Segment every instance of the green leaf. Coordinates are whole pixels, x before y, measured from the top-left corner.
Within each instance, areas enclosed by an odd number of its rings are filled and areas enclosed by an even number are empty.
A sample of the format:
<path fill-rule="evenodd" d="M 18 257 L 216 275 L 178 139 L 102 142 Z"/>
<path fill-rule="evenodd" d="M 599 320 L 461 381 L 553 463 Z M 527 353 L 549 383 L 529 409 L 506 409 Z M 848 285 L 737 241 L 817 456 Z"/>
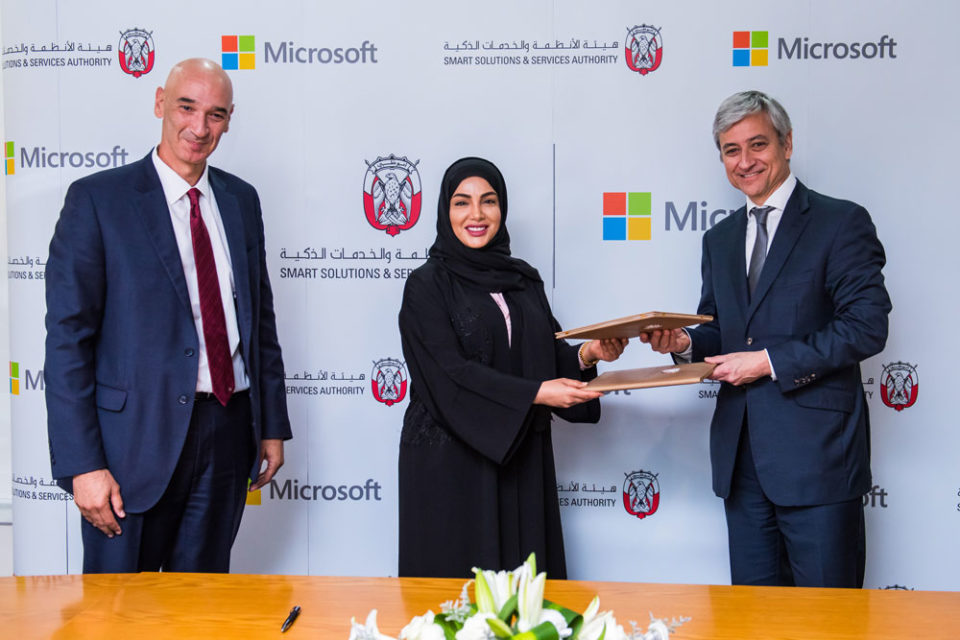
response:
<path fill-rule="evenodd" d="M 506 601 L 498 614 L 498 618 L 503 621 L 508 623 L 515 613 L 517 608 L 518 598 L 517 594 L 514 594 Z"/>
<path fill-rule="evenodd" d="M 549 622 L 544 622 L 527 631 L 513 636 L 513 640 L 559 640 L 559 635 L 555 626 Z"/>
<path fill-rule="evenodd" d="M 543 608 L 558 611 L 563 617 L 569 627 L 572 627 L 575 622 L 579 619 L 580 624 L 582 624 L 582 615 L 574 611 L 545 599 L 543 601 Z"/>
<path fill-rule="evenodd" d="M 444 635 L 446 640 L 455 640 L 455 635 L 462 625 L 447 619 L 445 614 L 435 616 L 434 623 L 439 625 L 443 629 Z"/>
<path fill-rule="evenodd" d="M 486 620 L 495 635 L 499 638 L 512 638 L 513 636 L 511 629 L 501 620 L 497 618 L 487 618 Z"/>

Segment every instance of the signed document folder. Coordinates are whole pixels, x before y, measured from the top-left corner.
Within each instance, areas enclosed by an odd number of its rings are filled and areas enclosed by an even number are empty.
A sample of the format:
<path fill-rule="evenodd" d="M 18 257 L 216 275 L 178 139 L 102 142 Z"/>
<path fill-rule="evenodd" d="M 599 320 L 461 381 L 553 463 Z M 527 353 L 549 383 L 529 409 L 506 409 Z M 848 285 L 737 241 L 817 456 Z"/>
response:
<path fill-rule="evenodd" d="M 556 333 L 556 339 L 575 338 L 591 339 L 634 338 L 640 334 L 656 330 L 669 330 L 713 321 L 713 316 L 671 313 L 654 311 L 603 322 Z"/>
<path fill-rule="evenodd" d="M 598 391 L 609 391 L 669 386 L 699 383 L 711 373 L 716 365 L 703 362 L 650 367 L 606 372 L 591 381 L 586 385 L 586 389 Z"/>

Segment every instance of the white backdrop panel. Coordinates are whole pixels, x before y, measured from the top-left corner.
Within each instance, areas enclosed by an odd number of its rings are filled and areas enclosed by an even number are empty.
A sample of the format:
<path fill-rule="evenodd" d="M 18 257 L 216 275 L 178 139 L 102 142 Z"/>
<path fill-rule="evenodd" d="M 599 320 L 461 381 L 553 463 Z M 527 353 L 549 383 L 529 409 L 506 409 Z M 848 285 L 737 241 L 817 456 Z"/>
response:
<path fill-rule="evenodd" d="M 960 312 L 953 290 L 958 257 L 952 246 L 960 225 L 952 210 L 952 151 L 958 146 L 951 26 L 960 16 L 956 3 L 942 0 L 921 11 L 908 2 L 687 3 L 642 7 L 633 2 L 491 1 L 482 8 L 455 3 L 182 2 L 153 6 L 4 0 L 2 17 L 5 142 L 13 142 L 14 173 L 7 176 L 12 404 L 16 573 L 70 573 L 80 570 L 78 515 L 50 483 L 42 389 L 44 310 L 42 264 L 67 185 L 97 167 L 41 167 L 31 153 L 119 153 L 125 163 L 142 157 L 159 138 L 159 123 L 151 117 L 154 90 L 174 62 L 193 55 L 221 60 L 223 35 L 253 35 L 255 68 L 232 71 L 237 111 L 212 162 L 251 181 L 260 190 L 294 434 L 278 479 L 248 506 L 234 554 L 234 571 L 388 576 L 396 573 L 396 456 L 405 397 L 391 406 L 377 400 L 370 379 L 402 356 L 396 322 L 405 272 L 419 265 L 434 237 L 436 192 L 445 166 L 464 154 L 489 157 L 507 176 L 513 251 L 541 269 L 559 321 L 568 327 L 654 309 L 694 312 L 699 296 L 699 256 L 704 223 L 742 205 L 742 196 L 727 184 L 709 130 L 719 100 L 740 89 L 761 88 L 781 100 L 795 121 L 793 171 L 813 189 L 860 202 L 870 210 L 888 254 L 887 283 L 894 305 L 887 349 L 862 365 L 872 416 L 874 490 L 868 496 L 868 586 L 958 590 L 959 561 L 951 546 L 960 526 L 958 444 L 950 390 L 957 343 L 936 330 Z M 600 425 L 554 424 L 557 470 L 570 574 L 574 578 L 723 584 L 729 580 L 722 503 L 711 494 L 707 436 L 716 385 L 706 384 L 606 396 Z M 363 207 L 364 177 L 392 154 L 416 173 L 422 199 L 419 222 L 393 236 L 369 223 Z M 618 241 L 602 239 L 604 193 L 649 194 L 650 239 Z M 154 69 L 138 79 L 121 71 L 116 54 L 120 33 L 135 27 L 151 32 L 156 53 Z M 658 28 L 663 57 L 656 69 L 642 76 L 627 67 L 622 43 L 639 24 Z M 915 404 L 897 412 L 880 398 L 883 368 L 898 361 L 923 387 Z M 641 519 L 627 511 L 620 496 L 627 476 L 643 470 L 657 477 L 657 510 Z M 800 59 L 802 44 L 890 42 L 882 59 Z M 734 31 L 767 32 L 767 66 L 732 66 Z M 286 63 L 299 47 L 337 50 L 366 60 L 350 64 Z M 664 360 L 635 343 L 618 366 L 648 366 Z M 80 59 L 103 59 L 99 66 L 68 64 Z"/>

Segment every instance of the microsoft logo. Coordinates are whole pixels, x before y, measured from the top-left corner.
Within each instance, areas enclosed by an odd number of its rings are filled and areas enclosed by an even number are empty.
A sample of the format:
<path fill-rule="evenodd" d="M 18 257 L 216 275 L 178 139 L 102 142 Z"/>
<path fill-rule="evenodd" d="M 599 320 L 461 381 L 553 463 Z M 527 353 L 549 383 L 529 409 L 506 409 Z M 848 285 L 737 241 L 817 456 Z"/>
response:
<path fill-rule="evenodd" d="M 652 227 L 652 198 L 650 192 L 603 192 L 603 241 L 632 240 L 650 240 Z"/>
<path fill-rule="evenodd" d="M 768 66 L 769 46 L 768 31 L 733 31 L 733 44 L 732 67 Z"/>
<path fill-rule="evenodd" d="M 19 362 L 9 361 L 10 377 L 10 391 L 11 395 L 19 395 Z"/>
<path fill-rule="evenodd" d="M 221 65 L 224 70 L 251 70 L 255 69 L 256 52 L 254 35 L 222 35 L 222 58 Z"/>
<path fill-rule="evenodd" d="M 13 175 L 15 172 L 15 145 L 13 141 L 7 141 L 4 146 L 5 150 L 5 175 Z"/>

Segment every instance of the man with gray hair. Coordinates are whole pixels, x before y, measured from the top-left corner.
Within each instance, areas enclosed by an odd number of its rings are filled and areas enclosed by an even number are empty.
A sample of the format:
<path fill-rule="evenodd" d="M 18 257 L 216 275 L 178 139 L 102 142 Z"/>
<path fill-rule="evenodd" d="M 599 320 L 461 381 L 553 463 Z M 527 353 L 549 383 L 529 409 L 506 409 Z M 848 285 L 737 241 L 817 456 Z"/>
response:
<path fill-rule="evenodd" d="M 824 196 L 805 187 L 791 172 L 792 128 L 788 114 L 777 101 L 756 90 L 732 94 L 719 107 L 712 130 L 729 182 L 746 196 L 746 205 L 703 234 L 702 289 L 698 313 L 714 316 L 714 321 L 689 330 L 657 331 L 640 337 L 658 352 L 674 354 L 675 359 L 717 364 L 710 378 L 722 382 L 711 426 L 710 443 L 714 492 L 725 501 L 732 583 L 739 584 L 827 587 L 863 587 L 865 548 L 862 496 L 871 488 L 869 420 L 859 363 L 884 349 L 891 306 L 881 271 L 886 259 L 869 214 L 861 205 Z"/>

